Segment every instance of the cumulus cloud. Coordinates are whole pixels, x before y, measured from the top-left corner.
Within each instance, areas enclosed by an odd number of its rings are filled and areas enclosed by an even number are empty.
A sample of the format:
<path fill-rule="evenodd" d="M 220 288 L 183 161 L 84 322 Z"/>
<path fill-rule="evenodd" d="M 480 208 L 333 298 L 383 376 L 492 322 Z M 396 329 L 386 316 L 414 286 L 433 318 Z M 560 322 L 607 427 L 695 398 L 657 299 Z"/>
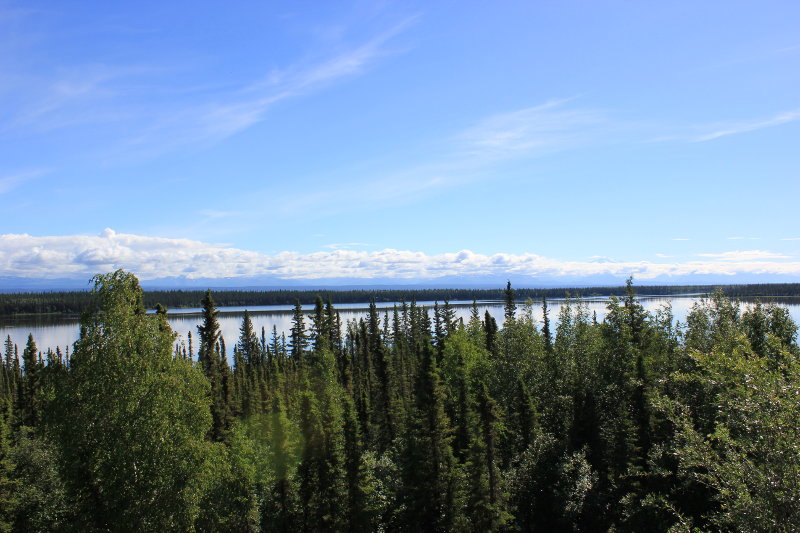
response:
<path fill-rule="evenodd" d="M 704 260 L 679 263 L 641 261 L 631 262 L 563 261 L 534 254 L 480 254 L 467 250 L 451 253 L 436 254 L 390 249 L 367 251 L 336 249 L 304 254 L 286 251 L 271 255 L 188 239 L 175 239 L 123 234 L 107 229 L 99 235 L 47 236 L 38 237 L 22 234 L 0 235 L 0 276 L 35 278 L 87 278 L 93 274 L 121 268 L 132 271 L 145 280 L 168 277 L 189 278 L 229 278 L 259 276 L 271 276 L 278 279 L 392 278 L 401 279 L 433 279 L 444 276 L 575 276 L 608 275 L 623 277 L 634 274 L 638 279 L 699 274 L 734 275 L 742 273 L 800 275 L 800 261 L 773 261 L 787 256 L 757 250 L 704 255 Z"/>

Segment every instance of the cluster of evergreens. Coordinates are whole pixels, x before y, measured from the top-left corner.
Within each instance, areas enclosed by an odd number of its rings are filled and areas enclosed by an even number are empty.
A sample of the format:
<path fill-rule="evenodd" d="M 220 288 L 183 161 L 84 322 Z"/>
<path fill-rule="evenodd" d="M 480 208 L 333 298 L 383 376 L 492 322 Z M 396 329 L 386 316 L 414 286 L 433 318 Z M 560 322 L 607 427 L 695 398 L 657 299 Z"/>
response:
<path fill-rule="evenodd" d="M 255 331 L 247 313 L 229 365 L 210 292 L 203 297 L 203 319 L 194 346 L 177 345 L 163 311 L 146 315 L 142 292 L 134 275 L 120 271 L 97 277 L 92 306 L 82 319 L 81 335 L 70 353 L 38 352 L 32 337 L 21 353 L 8 340 L 0 379 L 0 531 L 555 531 L 687 531 L 691 530 L 792 531 L 800 522 L 800 359 L 795 326 L 785 309 L 771 305 L 742 309 L 719 292 L 694 309 L 680 328 L 667 309 L 652 316 L 638 303 L 629 284 L 622 299 L 611 298 L 606 318 L 600 323 L 578 302 L 563 307 L 553 328 L 545 305 L 544 322 L 536 323 L 529 306 L 517 307 L 511 286 L 506 287 L 504 326 L 475 310 L 467 322 L 458 321 L 447 302 L 430 312 L 411 303 L 380 313 L 373 304 L 366 319 L 342 325 L 332 304 L 318 299 L 308 322 L 297 304 L 290 336 Z"/>
<path fill-rule="evenodd" d="M 22 293 L 0 293 L 0 316 L 9 316 L 26 314 L 77 314 L 88 308 L 93 300 L 92 292 L 82 291 L 72 291 L 68 292 L 44 292 Z"/>
<path fill-rule="evenodd" d="M 368 289 L 348 290 L 337 289 L 323 292 L 333 304 L 380 302 L 396 302 L 403 299 L 421 301 L 484 301 L 501 300 L 503 296 L 502 290 L 488 289 Z M 90 308 L 94 300 L 91 292 L 83 291 L 66 292 L 0 293 L 0 317 L 24 314 L 79 314 Z M 800 297 L 800 284 L 775 284 L 655 286 L 644 286 L 640 288 L 643 294 L 658 296 L 686 294 L 709 294 L 718 289 L 731 298 L 780 297 L 788 298 Z M 213 292 L 213 298 L 218 306 L 247 306 L 292 305 L 298 300 L 303 304 L 313 304 L 321 291 L 315 290 L 218 290 Z M 606 296 L 624 296 L 627 290 L 623 285 L 619 287 L 535 288 L 516 289 L 516 295 L 519 300 L 551 298 Z M 169 308 L 189 308 L 201 306 L 206 291 L 186 290 L 154 290 L 144 292 L 144 304 L 147 309 L 154 309 L 157 302 Z"/>

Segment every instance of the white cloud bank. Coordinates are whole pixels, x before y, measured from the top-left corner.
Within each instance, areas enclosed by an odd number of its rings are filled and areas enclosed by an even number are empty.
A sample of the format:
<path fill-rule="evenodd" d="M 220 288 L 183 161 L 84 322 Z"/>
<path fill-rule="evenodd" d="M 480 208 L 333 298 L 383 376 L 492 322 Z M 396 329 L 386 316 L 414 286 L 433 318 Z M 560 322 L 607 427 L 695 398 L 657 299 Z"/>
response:
<path fill-rule="evenodd" d="M 651 279 L 661 276 L 758 274 L 800 275 L 800 261 L 776 261 L 787 256 L 760 251 L 717 254 L 701 260 L 682 263 L 562 261 L 533 254 L 477 254 L 467 250 L 433 255 L 417 252 L 388 249 L 372 252 L 340 249 L 304 254 L 289 251 L 270 255 L 192 240 L 162 238 L 123 234 L 107 229 L 99 235 L 49 236 L 38 237 L 22 234 L 0 234 L 0 276 L 47 279 L 66 278 L 87 278 L 94 274 L 122 268 L 133 272 L 144 280 L 172 277 L 192 279 L 267 276 L 285 280 L 350 278 L 371 279 L 387 278 L 404 279 L 433 279 L 444 276 L 543 276 L 547 277 L 609 275 L 623 277 L 634 274 L 637 279 Z"/>

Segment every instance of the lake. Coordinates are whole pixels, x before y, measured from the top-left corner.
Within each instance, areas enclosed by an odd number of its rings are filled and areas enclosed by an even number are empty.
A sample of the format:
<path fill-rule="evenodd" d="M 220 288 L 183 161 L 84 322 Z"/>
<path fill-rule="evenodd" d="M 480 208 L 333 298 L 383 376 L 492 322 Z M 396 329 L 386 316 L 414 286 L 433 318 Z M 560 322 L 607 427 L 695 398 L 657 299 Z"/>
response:
<path fill-rule="evenodd" d="M 29 333 L 33 334 L 37 347 L 44 352 L 49 347 L 53 349 L 60 347 L 63 351 L 77 339 L 79 332 L 79 324 L 77 318 L 49 317 L 3 319 L 0 323 L 0 339 L 5 340 L 8 335 L 22 352 Z M 256 332 L 259 336 L 263 327 L 269 339 L 274 325 L 280 333 L 284 332 L 288 335 L 291 325 L 293 306 L 288 305 L 254 306 L 248 308 Z M 639 300 L 648 312 L 652 313 L 670 304 L 676 320 L 683 322 L 690 309 L 702 297 L 698 295 L 680 295 L 682 296 L 657 297 L 639 296 Z M 178 342 L 186 342 L 188 332 L 192 332 L 195 352 L 197 348 L 197 327 L 201 322 L 200 308 L 169 310 L 168 319 L 171 326 L 178 334 Z M 221 307 L 219 318 L 220 327 L 230 355 L 238 337 L 245 307 Z M 368 304 L 341 304 L 335 307 L 340 313 L 343 326 L 349 321 L 356 320 L 367 315 Z M 607 297 L 596 297 L 577 300 L 586 305 L 590 315 L 595 312 L 600 322 L 606 314 Z M 502 302 L 478 302 L 481 318 L 487 310 L 502 325 L 504 315 Z M 470 317 L 472 302 L 451 302 L 457 317 L 467 321 Z M 560 308 L 566 303 L 564 299 L 548 300 L 551 321 L 555 326 Z M 800 323 L 800 303 L 792 302 L 785 305 L 796 322 Z M 396 302 L 376 303 L 382 320 L 387 310 L 391 321 L 392 309 Z M 538 321 L 542 320 L 541 303 L 536 301 L 533 306 L 533 316 Z M 418 302 L 417 305 L 429 308 L 431 317 L 434 302 Z M 306 314 L 313 312 L 313 304 L 302 307 Z M 311 325 L 307 315 L 306 327 Z"/>

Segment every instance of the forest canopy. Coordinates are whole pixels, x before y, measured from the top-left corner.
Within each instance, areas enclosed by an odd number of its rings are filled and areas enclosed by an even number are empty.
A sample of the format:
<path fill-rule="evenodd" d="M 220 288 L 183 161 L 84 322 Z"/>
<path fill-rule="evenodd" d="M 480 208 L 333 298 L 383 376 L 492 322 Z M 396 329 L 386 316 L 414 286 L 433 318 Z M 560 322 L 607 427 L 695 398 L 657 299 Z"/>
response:
<path fill-rule="evenodd" d="M 668 307 L 651 314 L 640 305 L 630 281 L 619 296 L 610 297 L 605 318 L 599 323 L 579 300 L 570 301 L 551 317 L 544 297 L 524 305 L 510 284 L 494 293 L 506 303 L 502 327 L 487 313 L 459 321 L 447 301 L 427 310 L 410 299 L 381 315 L 373 302 L 365 318 L 343 324 L 328 294 L 317 296 L 311 317 L 301 311 L 298 299 L 288 337 L 274 330 L 270 340 L 258 337 L 246 312 L 230 364 L 220 337 L 216 293 L 203 294 L 197 351 L 176 344 L 162 305 L 156 313 L 145 313 L 146 296 L 134 275 L 118 271 L 96 276 L 82 316 L 80 337 L 69 352 L 40 350 L 31 336 L 22 352 L 7 340 L 0 369 L 0 531 L 601 531 L 678 531 L 701 530 L 792 531 L 800 521 L 800 368 L 797 328 L 785 308 L 770 303 L 743 307 L 719 290 L 695 306 L 679 328 Z M 543 307 L 543 321 L 534 321 L 532 305 Z"/>

